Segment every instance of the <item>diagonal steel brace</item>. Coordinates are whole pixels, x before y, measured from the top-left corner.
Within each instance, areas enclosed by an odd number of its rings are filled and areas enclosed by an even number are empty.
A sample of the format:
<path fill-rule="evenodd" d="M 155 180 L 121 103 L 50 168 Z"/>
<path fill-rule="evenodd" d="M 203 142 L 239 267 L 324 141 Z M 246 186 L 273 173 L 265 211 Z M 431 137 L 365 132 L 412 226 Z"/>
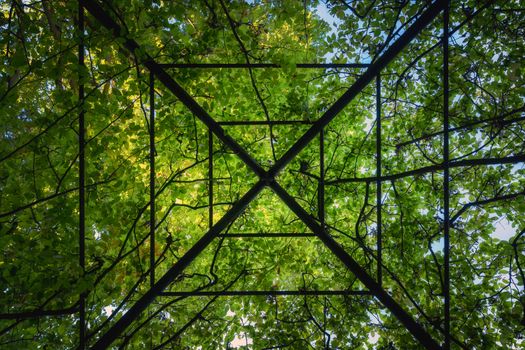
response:
<path fill-rule="evenodd" d="M 268 173 L 232 138 L 225 132 L 221 125 L 214 120 L 162 67 L 148 53 L 140 54 L 143 58 L 142 64 L 160 81 L 198 118 L 226 145 L 238 155 L 244 163 L 256 173 L 261 178 L 266 178 Z M 122 38 L 122 29 L 120 25 L 112 19 L 98 3 L 96 0 L 80 0 L 80 4 L 85 8 L 100 22 L 111 31 L 116 38 Z M 124 38 L 123 46 L 129 50 L 133 54 L 140 52 L 140 46 L 135 40 L 128 38 Z"/>
<path fill-rule="evenodd" d="M 441 349 L 440 345 L 430 336 L 426 330 L 413 319 L 373 278 L 345 251 L 343 247 L 334 240 L 318 222 L 301 207 L 293 197 L 276 182 L 272 182 L 269 186 L 281 199 L 320 239 L 331 252 L 338 257 L 345 265 L 368 289 L 383 305 L 389 309 L 415 338 L 427 349 Z"/>
<path fill-rule="evenodd" d="M 361 91 L 376 77 L 383 68 L 442 11 L 447 1 L 439 0 L 428 7 L 423 13 L 391 47 L 376 61 L 370 65 L 368 69 L 323 115 L 276 163 L 267 173 L 235 140 L 226 134 L 220 125 L 151 57 L 145 53 L 143 64 L 209 128 L 221 141 L 229 147 L 259 176 L 260 180 L 161 278 L 95 343 L 92 349 L 106 349 L 175 278 L 179 274 L 192 262 L 227 225 L 236 219 L 265 186 L 269 186 L 324 243 L 405 326 L 427 349 L 442 349 L 434 339 L 379 285 L 375 281 L 328 233 L 274 180 L 275 176 L 305 147 L 320 133 L 321 129 L 325 126 Z M 117 37 L 122 37 L 121 28 L 104 10 L 95 0 L 80 0 L 81 4 L 96 18 Z M 123 45 L 133 53 L 140 49 L 138 43 L 131 39 L 125 39 Z"/>

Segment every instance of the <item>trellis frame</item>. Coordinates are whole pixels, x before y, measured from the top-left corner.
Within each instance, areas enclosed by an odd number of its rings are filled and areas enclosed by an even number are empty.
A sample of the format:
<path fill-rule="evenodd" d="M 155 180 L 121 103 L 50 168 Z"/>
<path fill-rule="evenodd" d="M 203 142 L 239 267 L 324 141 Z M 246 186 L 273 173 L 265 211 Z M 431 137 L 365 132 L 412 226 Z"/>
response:
<path fill-rule="evenodd" d="M 155 183 L 154 165 L 155 159 L 155 133 L 154 124 L 155 108 L 154 75 L 150 74 L 149 86 L 150 92 L 150 167 L 150 280 L 150 286 L 154 286 L 155 278 L 155 249 L 154 245 L 155 239 L 155 193 L 154 189 Z M 234 291 L 208 292 L 204 291 L 186 292 L 164 292 L 160 295 L 169 296 L 212 296 L 217 295 L 224 296 L 241 295 L 245 296 L 264 295 L 311 295 L 315 296 L 326 295 L 372 295 L 369 291 L 358 290 L 320 291 L 308 291 L 304 290 L 280 291 L 273 290 L 261 291 L 243 291 Z M 321 226 L 325 227 L 325 201 L 324 190 L 325 186 L 324 151 L 324 131 L 319 132 L 319 161 L 320 167 L 318 181 L 318 218 Z M 228 69 L 281 68 L 276 64 L 161 64 L 162 68 L 217 69 L 224 68 Z M 214 204 L 213 197 L 214 181 L 213 134 L 208 129 L 208 205 L 209 229 L 213 228 L 213 212 Z M 219 234 L 218 237 L 231 238 L 298 238 L 317 237 L 315 233 L 287 233 L 281 232 L 263 233 L 259 232 L 249 233 L 229 233 Z M 256 126 L 289 125 L 312 125 L 313 121 L 287 120 L 277 121 L 227 121 L 217 122 L 222 126 Z M 381 285 L 382 274 L 381 263 L 382 252 L 381 223 L 381 192 L 380 185 L 381 181 L 378 177 L 377 205 L 378 209 L 377 215 L 378 229 L 376 243 L 377 255 L 377 281 Z M 376 78 L 376 122 L 378 126 L 376 136 L 377 152 L 376 156 L 377 162 L 376 175 L 380 176 L 381 155 L 380 150 L 380 106 L 381 102 L 380 91 L 380 78 L 379 74 Z M 297 64 L 297 69 L 363 68 L 367 68 L 370 64 L 350 63 L 345 64 L 331 63 L 322 63 L 320 64 Z"/>
<path fill-rule="evenodd" d="M 376 183 L 377 187 L 376 198 L 376 205 L 379 209 L 381 205 L 381 182 L 398 179 L 429 172 L 442 172 L 443 178 L 444 222 L 443 226 L 444 248 L 444 273 L 445 277 L 444 290 L 444 329 L 439 330 L 444 336 L 443 348 L 449 348 L 451 340 L 454 341 L 450 334 L 450 224 L 461 214 L 462 210 L 450 218 L 450 204 L 449 173 L 452 168 L 481 165 L 514 164 L 525 160 L 523 154 L 501 158 L 470 159 L 457 161 L 449 159 L 449 133 L 467 125 L 463 125 L 450 129 L 448 119 L 448 39 L 458 28 L 449 31 L 448 18 L 448 4 L 442 6 L 436 3 L 445 3 L 445 1 L 436 1 L 432 6 L 438 9 L 444 12 L 443 21 L 443 36 L 446 40 L 442 40 L 443 56 L 443 127 L 443 132 L 436 132 L 425 137 L 443 135 L 443 163 L 395 174 L 381 175 L 381 120 L 380 111 L 381 101 L 380 93 L 376 94 L 377 101 L 376 132 L 376 172 L 375 176 L 365 178 L 343 179 L 325 181 L 321 176 L 318 196 L 322 198 L 323 187 L 342 183 L 361 182 Z M 78 143 L 79 155 L 79 232 L 78 240 L 79 246 L 79 266 L 84 272 L 86 262 L 85 255 L 85 188 L 85 166 L 86 162 L 85 151 L 85 114 L 82 104 L 85 98 L 83 84 L 79 83 Z M 43 306 L 36 310 L 4 314 L 0 314 L 0 319 L 13 319 L 18 320 L 41 317 L 67 315 L 73 314 L 78 315 L 79 325 L 80 348 L 85 348 L 87 344 L 86 327 L 86 294 L 81 294 L 78 302 L 70 307 L 57 310 L 46 310 Z M 214 296 L 229 295 L 233 296 L 254 295 L 341 295 L 354 294 L 375 296 L 369 291 L 235 291 L 227 290 L 223 292 L 161 292 L 157 295 L 198 296 Z M 210 145 L 215 134 L 222 140 L 218 135 L 222 132 L 220 128 L 216 128 L 212 118 L 206 119 L 210 116 L 198 114 L 198 105 L 182 90 L 177 90 L 177 85 L 163 70 L 156 70 L 156 62 L 147 60 L 143 63 L 150 71 L 150 79 L 151 85 L 159 74 L 162 78 L 161 83 L 168 84 L 168 88 L 175 90 L 175 95 L 189 97 L 187 101 L 195 115 L 205 119 L 208 123 Z M 86 48 L 84 42 L 84 6 L 89 9 L 97 8 L 98 2 L 90 0 L 80 0 L 78 12 L 79 51 L 78 62 L 80 66 L 84 66 L 84 53 Z M 154 147 L 154 105 L 150 104 L 150 112 L 150 197 L 155 198 L 155 181 L 154 172 L 155 166 Z M 258 173 L 262 187 L 270 187 L 283 198 L 288 198 L 285 190 L 272 183 L 277 173 L 295 156 L 288 153 L 290 160 L 281 160 L 281 169 L 273 169 L 272 174 L 265 172 Z M 316 124 L 313 136 L 308 140 L 304 141 L 305 135 L 300 140 L 305 143 L 291 147 L 298 153 L 302 147 L 306 147 L 315 137 L 323 138 L 323 127 L 337 114 L 337 110 L 329 118 L 324 115 L 325 121 Z M 153 199 L 149 204 L 150 208 L 150 250 L 150 264 L 154 267 L 154 242 L 155 204 Z M 233 64 L 232 68 L 267 68 L 278 67 L 278 65 L 258 64 Z M 240 152 L 239 157 L 253 166 L 254 160 L 247 157 L 243 149 L 234 143 L 224 142 Z M 381 252 L 381 209 L 377 210 L 378 233 L 378 251 Z M 215 231 L 215 237 L 240 237 L 244 234 L 225 234 L 213 227 L 211 222 L 210 227 Z M 324 211 L 320 209 L 324 204 L 320 199 L 319 206 L 319 219 L 317 223 L 322 230 Z M 303 233 L 296 236 L 324 238 L 324 234 L 316 233 Z M 156 289 L 154 269 L 150 269 L 150 287 Z M 132 40 L 128 40 L 125 44 L 132 52 L 139 47 Z M 381 253 L 376 258 L 379 267 L 377 281 L 381 281 Z M 489 0 L 478 8 L 475 13 L 482 11 L 495 1 Z M 383 56 L 371 66 L 377 68 L 377 63 L 381 60 L 386 61 L 385 66 L 397 53 L 388 59 Z M 110 22 L 109 28 L 119 37 L 122 33 Z M 523 118 L 501 121 L 506 125 L 523 120 Z M 379 78 L 381 68 L 369 74 L 370 69 L 365 73 Z M 289 206 L 301 212 L 300 208 L 297 203 L 290 202 Z M 98 15 L 102 17 L 103 22 L 109 18 L 101 9 Z M 194 69 L 201 68 L 198 63 L 183 66 Z M 154 85 L 150 90 L 150 103 L 154 101 Z M 316 68 L 309 64 L 299 64 L 298 68 Z M 313 217 L 303 211 L 303 219 L 307 221 Z M 487 119 L 467 124 L 472 125 L 487 122 Z M 209 167 L 210 174 L 209 178 L 213 180 L 213 167 Z M 376 78 L 376 89 L 380 89 L 380 81 Z M 403 43 L 398 40 L 395 44 L 406 45 L 410 39 Z M 516 196 L 508 195 L 500 198 L 510 199 Z M 415 36 L 426 26 L 416 29 Z M 343 65 L 335 65 L 329 65 L 335 68 L 343 68 Z M 360 89 L 353 86 L 355 94 L 359 93 Z M 235 219 L 235 212 L 226 221 Z M 175 64 L 171 67 L 182 68 L 182 65 Z M 2 213 L 2 218 L 13 213 Z M 323 154 L 321 141 L 319 154 Z M 79 75 L 79 82 L 86 78 Z M 250 199 L 245 199 L 245 206 L 249 203 Z M 373 82 L 373 77 L 368 82 L 363 85 Z M 217 123 L 219 127 L 227 123 Z M 281 234 L 272 234 L 273 238 Z M 106 338 L 115 336 L 106 334 Z M 209 205 L 211 212 L 214 206 Z M 262 237 L 266 234 L 255 234 Z M 236 122 L 226 122 L 230 125 Z M 240 213 L 242 208 L 237 207 Z M 414 331 L 419 333 L 419 328 Z M 323 162 L 321 157 L 321 169 Z"/>
<path fill-rule="evenodd" d="M 265 171 L 237 142 L 227 135 L 222 127 L 165 71 L 166 65 L 160 65 L 147 54 L 143 64 L 150 72 L 150 248 L 150 289 L 93 345 L 92 349 L 105 349 L 125 330 L 156 297 L 163 295 L 184 295 L 188 296 L 209 295 L 327 295 L 353 294 L 348 291 L 242 291 L 216 292 L 162 292 L 202 251 L 214 238 L 222 236 L 221 232 L 239 215 L 264 187 L 270 187 L 281 199 L 314 233 L 301 235 L 318 237 L 361 281 L 369 290 L 355 294 L 370 294 L 380 300 L 400 321 L 426 349 L 450 349 L 451 338 L 450 331 L 450 212 L 449 168 L 476 165 L 514 163 L 524 161 L 523 155 L 496 159 L 484 159 L 449 162 L 449 86 L 448 75 L 449 5 L 447 0 L 435 0 L 407 31 L 395 42 L 374 63 L 367 65 L 367 69 L 342 97 L 338 99 L 276 163 L 269 171 Z M 418 171 L 442 170 L 444 175 L 443 186 L 444 210 L 444 326 L 444 342 L 442 346 L 422 327 L 382 288 L 381 257 L 382 234 L 381 229 L 381 183 L 387 179 L 406 176 L 412 173 L 383 176 L 381 172 L 381 119 L 380 72 L 413 39 L 443 11 L 443 82 L 444 101 L 443 117 L 443 164 L 428 167 Z M 167 88 L 208 127 L 210 160 L 209 168 L 210 190 L 209 197 L 210 229 L 166 274 L 156 281 L 155 276 L 154 244 L 155 236 L 155 142 L 154 85 L 155 77 Z M 323 129 L 342 109 L 374 79 L 376 79 L 376 176 L 370 179 L 376 182 L 377 227 L 378 231 L 378 269 L 377 282 L 326 232 L 324 225 L 324 187 L 341 181 L 324 182 L 324 157 Z M 230 210 L 216 223 L 212 223 L 213 175 L 212 156 L 213 134 L 235 153 L 259 178 L 258 182 L 232 206 Z M 286 190 L 277 183 L 275 178 L 294 157 L 318 135 L 320 139 L 321 175 L 319 182 L 319 214 L 320 224 L 305 211 Z M 83 270 L 85 266 L 85 195 L 84 112 L 81 108 L 79 115 L 79 264 Z M 78 26 L 81 38 L 79 46 L 79 64 L 84 65 L 84 48 L 83 37 L 84 7 L 118 38 L 121 34 L 120 27 L 95 0 L 79 0 L 79 21 Z M 80 296 L 79 316 L 80 326 L 80 349 L 86 348 L 85 330 L 86 326 L 85 313 L 86 294 Z M 277 67 L 272 64 L 201 65 L 197 64 L 182 65 L 169 65 L 181 68 L 223 67 L 236 68 Z M 140 46 L 132 39 L 126 39 L 123 45 L 133 54 Z M 297 68 L 315 68 L 313 64 L 299 64 Z M 80 102 L 84 99 L 83 84 L 79 89 Z"/>
<path fill-rule="evenodd" d="M 95 343 L 92 349 L 105 349 L 140 315 L 155 298 L 159 296 L 178 275 L 232 222 L 261 191 L 265 187 L 270 187 L 293 212 L 297 215 L 370 291 L 378 299 L 394 314 L 422 345 L 429 349 L 440 349 L 440 346 L 425 329 L 414 320 L 333 238 L 326 232 L 325 228 L 309 215 L 275 179 L 278 174 L 302 149 L 306 147 L 339 112 L 372 81 L 379 75 L 381 70 L 446 7 L 448 7 L 448 1 L 436 1 L 424 11 L 418 19 L 387 49 L 385 53 L 374 62 L 368 68 L 357 80 L 294 144 L 268 171 L 264 170 L 238 143 L 225 133 L 224 129 L 149 55 L 145 54 L 144 66 L 189 109 L 229 148 L 259 177 L 258 182 L 242 197 L 234 204 L 226 214 L 155 283 L 151 285 L 149 290 Z M 121 35 L 121 28 L 95 0 L 81 0 L 80 4 L 117 37 Z M 132 54 L 141 47 L 133 39 L 125 39 L 124 45 Z M 154 141 L 150 136 L 150 169 L 154 169 Z M 80 321 L 80 333 L 85 334 L 85 320 Z M 154 202 L 150 202 L 152 210 L 150 220 L 154 220 Z M 80 206 L 84 205 L 84 196 L 80 196 Z M 154 184 L 154 179 L 150 178 L 150 186 Z M 83 144 L 79 137 L 79 143 L 83 148 Z M 154 176 L 154 172 L 150 171 L 150 176 Z M 152 121 L 155 113 L 151 113 Z M 150 127 L 155 125 L 151 122 Z"/>

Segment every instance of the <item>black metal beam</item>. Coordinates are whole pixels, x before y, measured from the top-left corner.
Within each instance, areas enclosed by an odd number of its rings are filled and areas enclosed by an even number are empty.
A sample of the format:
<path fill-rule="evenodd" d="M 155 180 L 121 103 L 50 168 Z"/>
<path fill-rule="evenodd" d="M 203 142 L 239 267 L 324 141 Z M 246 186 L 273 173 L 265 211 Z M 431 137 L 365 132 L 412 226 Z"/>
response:
<path fill-rule="evenodd" d="M 362 91 L 380 72 L 384 68 L 419 34 L 422 30 L 430 24 L 433 20 L 444 8 L 446 0 L 437 0 L 429 6 L 411 26 L 387 49 L 383 55 L 379 57 L 333 105 L 325 112 L 319 120 L 315 122 L 307 132 L 283 155 L 269 171 L 270 178 L 274 177 L 303 149 L 313 140 L 320 131 Z"/>
<path fill-rule="evenodd" d="M 99 350 L 106 349 L 151 303 L 157 297 L 163 292 L 166 288 L 211 242 L 214 238 L 232 222 L 260 192 L 265 187 L 265 182 L 259 180 L 242 198 L 237 201 L 227 213 L 178 260 L 143 296 L 139 298 L 131 308 L 104 334 L 98 340 L 90 349 Z"/>
<path fill-rule="evenodd" d="M 25 311 L 14 313 L 4 313 L 0 314 L 0 320 L 23 320 L 35 318 L 47 317 L 68 316 L 79 312 L 80 311 L 79 307 L 80 303 L 79 301 L 77 304 L 71 307 L 62 309 L 53 310 L 49 310 L 41 309 L 30 311 Z M 82 346 L 83 340 L 81 337 L 80 345 Z"/>
<path fill-rule="evenodd" d="M 312 237 L 316 237 L 317 235 L 313 233 L 264 233 L 260 232 L 258 233 L 234 233 L 220 234 L 219 237 L 232 238 L 297 238 Z"/>
<path fill-rule="evenodd" d="M 78 95 L 80 106 L 78 121 L 79 172 L 79 234 L 78 238 L 79 248 L 79 265 L 83 277 L 85 273 L 85 172 L 85 123 L 84 100 L 85 98 L 83 81 L 85 80 L 84 74 L 84 70 L 79 68 L 79 88 Z M 84 350 L 86 346 L 86 293 L 82 292 L 79 296 L 79 350 Z M 78 21 L 77 28 L 79 37 L 78 52 L 78 63 L 81 68 L 85 66 L 84 58 L 85 54 L 84 39 L 84 9 L 78 1 Z"/>
<path fill-rule="evenodd" d="M 213 173 L 214 168 L 213 145 L 213 134 L 208 129 L 208 207 L 208 227 L 210 228 L 213 226 L 214 218 L 213 219 L 214 213 L 214 194 L 213 189 L 214 171 Z"/>
<path fill-rule="evenodd" d="M 189 68 L 206 69 L 229 68 L 283 68 L 283 65 L 271 63 L 235 63 L 231 64 L 223 63 L 171 63 L 167 64 L 158 64 L 164 68 Z M 363 63 L 350 63 L 346 64 L 342 63 L 299 63 L 294 66 L 301 69 L 306 68 L 330 69 L 339 68 L 366 68 L 371 64 Z"/>
<path fill-rule="evenodd" d="M 154 74 L 157 79 L 168 89 L 201 121 L 227 146 L 251 169 L 262 179 L 267 178 L 267 172 L 243 149 L 231 136 L 227 135 L 222 127 L 192 98 L 149 54 L 141 52 L 140 47 L 135 40 L 123 37 L 123 32 L 121 26 L 115 22 L 95 0 L 80 0 L 82 5 L 105 27 L 113 32 L 114 37 L 123 39 L 123 46 L 132 53 L 136 54 L 147 69 Z"/>
<path fill-rule="evenodd" d="M 314 121 L 302 120 L 292 120 L 282 121 L 278 120 L 272 121 L 261 120 L 257 121 L 222 121 L 218 122 L 219 124 L 220 125 L 231 126 L 246 125 L 244 126 L 261 125 L 296 125 L 301 124 L 306 125 L 310 125 L 314 123 Z"/>
<path fill-rule="evenodd" d="M 443 290 L 444 300 L 444 330 L 445 336 L 443 350 L 449 350 L 451 345 L 450 322 L 450 201 L 449 178 L 449 28 L 449 1 L 447 0 L 443 15 L 443 40 L 442 38 L 443 49 L 443 130 L 444 135 L 443 142 L 443 161 L 444 171 L 443 176 L 444 216 L 443 220 L 444 234 L 444 286 Z"/>
<path fill-rule="evenodd" d="M 287 193 L 277 182 L 272 182 L 269 186 L 287 205 L 321 240 L 339 259 L 370 291 L 385 306 L 389 309 L 392 313 L 421 344 L 427 349 L 441 349 L 440 345 L 430 336 L 428 332 L 411 317 L 364 269 L 326 232 L 324 228 L 299 205 L 292 196 Z"/>
<path fill-rule="evenodd" d="M 324 165 L 325 160 L 324 153 L 325 153 L 324 146 L 324 129 L 322 129 L 319 135 L 319 169 L 318 192 L 318 216 L 322 227 L 325 227 L 325 163 Z"/>
<path fill-rule="evenodd" d="M 198 291 L 194 292 L 188 291 L 166 292 L 161 293 L 161 296 L 179 297 L 182 296 L 188 297 L 211 296 L 286 296 L 290 295 L 301 296 L 345 296 L 356 295 L 363 296 L 372 295 L 369 291 L 335 290 L 325 290 L 321 291 L 309 290 L 266 290 L 262 291 L 256 290 L 244 290 L 240 291 Z"/>
<path fill-rule="evenodd" d="M 378 74 L 376 78 L 376 226 L 377 248 L 377 280 L 379 285 L 382 285 L 382 183 L 381 179 L 382 173 L 382 155 L 381 150 L 382 146 L 381 139 L 381 83 L 380 74 Z"/>
<path fill-rule="evenodd" d="M 154 76 L 151 72 L 149 77 L 150 81 L 149 91 L 150 93 L 150 101 L 149 142 L 150 140 L 149 151 L 150 172 L 149 181 L 150 211 L 149 223 L 150 227 L 150 287 L 153 287 L 155 280 L 155 229 L 156 225 L 155 208 L 155 156 L 156 152 L 155 145 L 155 103 Z"/>

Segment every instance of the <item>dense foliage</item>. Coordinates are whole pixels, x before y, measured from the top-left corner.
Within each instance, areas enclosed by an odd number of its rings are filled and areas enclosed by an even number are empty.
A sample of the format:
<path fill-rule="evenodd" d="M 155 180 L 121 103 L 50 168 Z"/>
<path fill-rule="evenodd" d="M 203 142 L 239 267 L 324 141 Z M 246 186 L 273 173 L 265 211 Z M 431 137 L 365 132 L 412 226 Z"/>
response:
<path fill-rule="evenodd" d="M 79 295 L 86 292 L 88 343 L 92 344 L 150 287 L 149 166 L 149 73 L 140 62 L 145 51 L 160 63 L 276 63 L 281 68 L 221 69 L 168 68 L 174 79 L 218 122 L 247 121 L 297 121 L 290 125 L 224 125 L 225 130 L 265 168 L 269 168 L 367 68 L 302 69 L 296 63 L 329 62 L 374 62 L 418 17 L 430 1 L 384 0 L 333 1 L 121 0 L 103 1 L 104 8 L 125 29 L 118 38 L 86 12 L 85 67 L 78 65 L 77 1 L 1 0 L 0 5 L 0 299 L 0 349 L 62 349 L 78 347 Z M 525 76 L 524 72 L 525 4 L 518 0 L 474 1 L 451 1 L 450 28 L 450 161 L 455 164 L 450 170 L 451 254 L 451 315 L 452 349 L 520 349 L 525 338 L 525 167 Z M 438 341 L 443 342 L 443 95 L 442 16 L 438 16 L 381 74 L 382 252 L 383 287 Z M 390 312 L 371 295 L 301 296 L 159 296 L 113 345 L 117 348 L 225 349 L 235 347 L 259 349 L 418 349 L 422 347 Z M 320 173 L 321 160 L 319 136 L 278 175 L 278 180 L 316 220 L 324 219 L 329 233 L 373 276 L 377 275 L 376 87 L 371 83 L 324 130 L 324 174 Z M 209 130 L 159 82 L 155 81 L 156 277 L 160 277 L 209 229 Z M 364 290 L 363 286 L 316 237 L 232 238 L 219 237 L 168 288 L 172 291 L 281 290 Z M 217 221 L 258 179 L 234 153 L 213 136 L 213 223 Z M 266 188 L 226 230 L 230 233 L 306 233 L 310 231 L 272 191 Z M 86 120 L 86 273 L 79 266 L 78 115 L 82 105 Z M 121 45 L 124 37 L 135 39 L 143 49 L 131 54 Z M 324 178 L 324 212 L 319 200 L 320 179 Z M 78 100 L 78 89 L 84 84 L 86 100 Z"/>

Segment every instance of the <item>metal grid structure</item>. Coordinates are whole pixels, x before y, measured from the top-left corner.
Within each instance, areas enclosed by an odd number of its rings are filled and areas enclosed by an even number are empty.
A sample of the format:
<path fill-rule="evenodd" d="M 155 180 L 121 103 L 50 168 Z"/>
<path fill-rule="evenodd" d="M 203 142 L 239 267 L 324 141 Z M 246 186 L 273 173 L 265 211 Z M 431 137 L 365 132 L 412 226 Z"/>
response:
<path fill-rule="evenodd" d="M 381 106 L 379 73 L 400 51 L 444 10 L 444 16 L 443 53 L 445 61 L 443 74 L 447 77 L 448 41 L 448 1 L 435 1 L 415 22 L 386 52 L 373 63 L 368 66 L 366 70 L 357 80 L 308 130 L 267 172 L 238 143 L 225 132 L 221 124 L 215 121 L 166 71 L 167 67 L 158 63 L 148 55 L 143 64 L 150 72 L 150 199 L 150 237 L 153 243 L 155 236 L 155 204 L 154 186 L 155 182 L 154 91 L 154 77 L 169 90 L 199 119 L 208 127 L 210 133 L 209 150 L 213 147 L 211 133 L 234 152 L 259 178 L 258 182 L 231 207 L 231 209 L 213 226 L 210 218 L 210 229 L 159 279 L 155 280 L 155 270 L 151 269 L 151 285 L 149 290 L 93 345 L 92 349 L 105 349 L 154 301 L 195 258 L 237 218 L 265 187 L 271 188 L 281 199 L 357 278 L 368 288 L 369 292 L 391 311 L 422 345 L 429 349 L 440 349 L 441 345 L 394 300 L 381 285 L 381 268 L 378 269 L 378 279 L 371 276 L 328 234 L 324 226 L 324 177 L 321 175 L 319 197 L 321 223 L 310 216 L 276 180 L 276 176 L 294 159 L 297 154 L 319 135 L 321 140 L 321 174 L 323 173 L 323 128 L 356 96 L 370 83 L 376 79 L 377 91 L 377 106 Z M 80 3 L 104 26 L 113 32 L 116 37 L 121 34 L 121 28 L 104 10 L 96 1 L 85 0 Z M 376 108 L 378 125 L 377 130 L 377 168 L 376 173 L 378 213 L 378 228 L 381 227 L 381 147 L 380 108 Z M 445 291 L 445 350 L 450 347 L 449 287 Z M 445 229 L 445 285 L 449 286 L 449 246 L 448 229 Z M 131 39 L 126 39 L 123 45 L 132 52 L 140 48 L 139 44 Z M 80 216 L 84 216 L 84 194 L 80 193 Z M 85 321 L 81 311 L 80 330 L 82 338 L 85 333 Z M 380 263 L 382 233 L 378 232 L 378 258 Z M 448 80 L 444 79 L 445 102 L 448 102 Z M 445 179 L 448 172 L 448 155 L 444 156 Z M 83 114 L 79 115 L 80 125 L 80 134 L 84 134 L 83 123 Z M 448 107 L 444 109 L 444 124 L 448 126 Z M 81 218 L 80 241 L 84 239 L 84 224 Z M 213 65 L 217 67 L 249 67 L 246 65 Z M 83 141 L 82 136 L 79 140 L 81 152 L 81 164 L 83 160 Z M 150 244 L 152 251 L 150 264 L 154 265 L 154 244 Z M 445 180 L 445 198 L 448 198 L 448 180 Z M 312 64 L 303 64 L 297 68 L 317 67 Z M 213 181 L 213 167 L 210 162 L 210 181 Z M 445 153 L 448 152 L 448 137 L 445 136 Z M 448 227 L 448 214 L 446 214 L 444 227 Z M 210 191 L 210 212 L 212 209 L 212 192 Z M 232 294 L 238 295 L 251 293 L 238 291 Z M 80 53 L 78 62 L 83 65 L 83 57 Z M 81 183 L 85 176 L 81 173 L 80 178 Z M 81 253 L 81 266 L 83 266 L 83 254 Z M 187 68 L 199 68 L 191 65 Z M 445 126 L 445 135 L 449 134 Z M 82 339 L 81 347 L 85 345 Z"/>
<path fill-rule="evenodd" d="M 283 291 L 270 290 L 266 291 L 184 292 L 164 292 L 160 295 L 177 296 L 243 295 L 247 296 L 254 295 L 371 295 L 369 291 L 358 290 L 354 291 L 343 290 L 339 291 Z M 376 173 L 378 186 L 377 197 L 377 222 L 381 223 L 381 170 L 381 149 L 380 142 L 381 138 L 380 119 L 380 77 L 379 74 L 376 78 L 376 122 L 378 126 L 376 136 L 377 151 L 376 155 L 377 163 Z M 325 200 L 324 196 L 325 180 L 325 173 L 324 162 L 325 158 L 324 145 L 324 130 L 319 131 L 319 161 L 320 167 L 318 181 L 318 216 L 320 224 L 325 228 Z M 208 213 L 209 219 L 208 228 L 212 229 L 213 225 L 214 203 L 213 199 L 214 177 L 214 150 L 213 133 L 208 130 Z M 227 68 L 231 69 L 240 68 L 280 68 L 275 64 L 161 64 L 165 68 L 188 68 L 192 69 Z M 233 238 L 279 238 L 289 237 L 297 238 L 316 237 L 316 233 L 300 233 L 296 232 L 290 233 L 277 232 L 267 233 L 258 232 L 252 233 L 229 233 L 219 234 L 218 237 Z M 150 284 L 153 288 L 155 279 L 155 193 L 151 190 L 150 196 Z M 278 121 L 226 121 L 218 122 L 219 126 L 288 125 L 313 125 L 312 121 L 280 120 Z M 370 64 L 298 64 L 297 68 L 301 69 L 330 68 L 367 68 Z M 150 132 L 150 189 L 154 189 L 155 183 L 155 132 L 153 128 Z M 381 265 L 382 255 L 381 249 L 382 243 L 381 229 L 379 226 L 376 241 L 378 267 L 377 272 L 377 281 L 381 285 L 382 273 Z M 155 101 L 155 95 L 154 88 L 155 76 L 150 73 L 150 124 L 154 129 Z"/>
<path fill-rule="evenodd" d="M 255 68 L 268 69 L 280 67 L 274 64 L 160 64 L 148 55 L 142 64 L 150 71 L 149 165 L 150 209 L 150 288 L 110 329 L 98 339 L 91 349 L 106 349 L 156 298 L 175 296 L 239 296 L 262 295 L 368 295 L 378 299 L 426 349 L 451 349 L 450 319 L 450 203 L 449 172 L 451 168 L 478 165 L 517 163 L 525 160 L 522 155 L 503 158 L 449 161 L 449 74 L 448 70 L 449 50 L 449 14 L 448 1 L 437 0 L 427 8 L 417 20 L 372 64 L 298 64 L 296 68 L 360 68 L 365 70 L 351 87 L 315 122 L 282 121 L 274 122 L 217 122 L 174 80 L 167 70 L 171 68 L 197 69 L 202 68 Z M 444 329 L 439 330 L 444 334 L 444 343 L 440 344 L 382 287 L 382 199 L 381 186 L 385 181 L 431 170 L 443 172 L 444 223 L 443 227 L 444 247 Z M 175 279 L 215 238 L 258 237 L 292 237 L 317 237 L 366 287 L 367 291 L 308 291 L 304 290 L 276 291 L 235 290 L 216 292 L 201 291 L 195 292 L 164 292 Z M 160 278 L 155 275 L 155 92 L 154 86 L 157 81 L 164 85 L 208 128 L 209 230 Z M 443 159 L 441 164 L 403 173 L 384 176 L 381 171 L 381 71 L 424 29 L 443 12 L 442 46 L 443 66 Z M 375 81 L 376 87 L 376 172 L 374 177 L 350 180 L 324 181 L 324 128 L 368 85 Z M 372 276 L 326 232 L 324 217 L 324 187 L 351 181 L 373 181 L 376 185 L 377 227 L 377 276 Z M 266 172 L 239 143 L 228 135 L 222 126 L 280 124 L 291 125 L 304 122 L 309 125 L 308 131 Z M 213 223 L 213 144 L 214 136 L 232 150 L 258 177 L 257 183 L 235 203 L 219 221 Z M 227 226 L 234 221 L 265 187 L 270 188 L 306 225 L 312 233 L 251 233 L 223 233 Z M 314 219 L 276 180 L 277 175 L 315 138 L 319 138 L 320 170 L 318 200 L 318 220 Z M 85 144 L 85 114 L 81 107 L 78 118 L 79 136 L 79 265 L 85 271 Z M 79 0 L 78 31 L 84 33 L 84 9 L 117 37 L 121 34 L 121 28 L 95 0 Z M 86 294 L 81 294 L 78 306 L 69 311 L 79 314 L 79 325 L 80 349 L 86 349 Z M 132 53 L 141 47 L 134 40 L 126 39 L 122 45 Z M 78 50 L 78 64 L 84 65 L 85 44 L 81 37 Z M 84 101 L 84 86 L 79 84 L 79 100 Z"/>

